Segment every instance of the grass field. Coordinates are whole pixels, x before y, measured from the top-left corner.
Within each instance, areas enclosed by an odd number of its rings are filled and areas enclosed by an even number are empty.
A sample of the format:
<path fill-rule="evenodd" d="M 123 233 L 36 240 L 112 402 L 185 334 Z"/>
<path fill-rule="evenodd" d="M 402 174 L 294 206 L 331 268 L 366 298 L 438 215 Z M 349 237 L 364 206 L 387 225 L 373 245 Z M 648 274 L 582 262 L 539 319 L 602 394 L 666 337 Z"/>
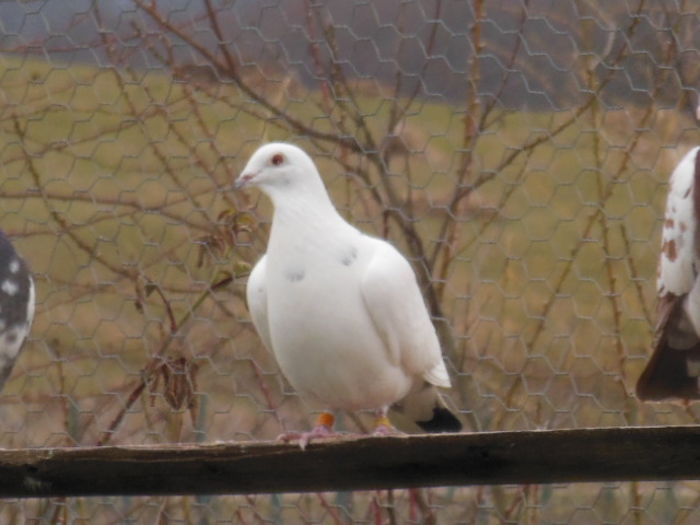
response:
<path fill-rule="evenodd" d="M 620 110 L 590 109 L 559 134 L 552 131 L 572 118 L 573 110 L 552 114 L 499 112 L 476 140 L 470 174 L 463 182 L 457 176 L 463 142 L 462 114 L 452 106 L 414 101 L 399 133 L 404 146 L 380 175 L 366 156 L 336 150 L 324 154 L 314 142 L 279 128 L 231 85 L 190 86 L 160 72 L 136 73 L 79 66 L 63 67 L 5 56 L 0 58 L 0 134 L 0 199 L 2 222 L 37 275 L 39 308 L 32 337 L 2 395 L 0 445 L 9 447 L 174 442 L 273 438 L 284 428 L 305 428 L 309 416 L 253 333 L 242 298 L 246 269 L 264 250 L 270 207 L 257 193 L 236 196 L 226 189 L 253 149 L 267 139 L 293 139 L 315 153 L 335 201 L 347 217 L 367 231 L 387 236 L 411 254 L 407 240 L 371 197 L 371 188 L 395 190 L 400 210 L 414 225 L 427 254 L 434 257 L 433 275 L 444 318 L 436 320 L 452 344 L 447 350 L 455 384 L 450 396 L 473 431 L 697 422 L 697 409 L 670 404 L 643 406 L 630 394 L 650 348 L 654 311 L 654 280 L 666 180 L 673 166 L 699 137 L 695 125 L 669 111 Z M 423 491 L 440 519 L 484 523 L 670 522 L 667 517 L 690 520 L 698 494 L 696 484 L 625 484 L 572 487 L 521 487 Z M 107 524 L 135 516 L 147 523 L 167 508 L 171 519 L 196 524 L 198 516 L 239 516 L 243 522 L 285 522 L 369 520 L 390 500 L 399 517 L 418 520 L 422 508 L 403 491 L 393 495 L 347 494 L 237 498 L 109 499 Z M 286 102 L 285 110 L 322 132 L 334 130 L 319 93 L 304 93 Z M 359 94 L 357 109 L 374 138 L 383 136 L 391 105 L 385 97 Z M 135 404 L 127 400 L 156 354 L 168 358 L 177 379 L 156 374 Z M 0 509 L 8 519 L 26 514 L 51 516 L 51 502 L 29 502 Z M 96 511 L 100 502 L 77 499 L 62 510 L 77 519 Z M 454 193 L 483 179 L 455 211 L 447 207 Z M 227 276 L 234 280 L 208 294 L 207 288 Z M 348 168 L 354 166 L 370 175 L 369 185 Z M 441 238 L 446 217 L 453 240 Z M 527 145 L 539 137 L 547 139 L 529 150 Z M 347 429 L 357 421 L 343 417 Z"/>

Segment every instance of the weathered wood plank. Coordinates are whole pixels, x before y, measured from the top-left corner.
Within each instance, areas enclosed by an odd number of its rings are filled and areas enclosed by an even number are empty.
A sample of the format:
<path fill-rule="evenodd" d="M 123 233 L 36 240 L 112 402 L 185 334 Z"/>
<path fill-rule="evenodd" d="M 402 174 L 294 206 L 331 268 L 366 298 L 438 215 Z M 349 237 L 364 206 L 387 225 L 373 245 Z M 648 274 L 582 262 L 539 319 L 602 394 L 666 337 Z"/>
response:
<path fill-rule="evenodd" d="M 547 431 L 346 438 L 338 440 L 312 443 L 304 452 L 294 445 L 254 442 L 206 445 L 143 446 L 0 450 L 0 497 L 88 496 L 101 495 L 229 494 L 383 489 L 408 487 L 611 481 L 700 479 L 700 427 L 638 427 Z"/>

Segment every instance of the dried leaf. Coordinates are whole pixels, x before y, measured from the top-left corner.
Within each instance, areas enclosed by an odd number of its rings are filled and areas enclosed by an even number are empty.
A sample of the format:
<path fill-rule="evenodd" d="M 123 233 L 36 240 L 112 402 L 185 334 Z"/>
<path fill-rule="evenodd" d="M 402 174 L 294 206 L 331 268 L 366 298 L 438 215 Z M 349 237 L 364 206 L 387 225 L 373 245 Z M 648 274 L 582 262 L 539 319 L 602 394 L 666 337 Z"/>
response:
<path fill-rule="evenodd" d="M 148 281 L 144 287 L 144 292 L 146 297 L 148 297 L 154 292 L 158 290 L 158 285 L 152 282 L 153 281 Z"/>
<path fill-rule="evenodd" d="M 239 259 L 233 261 L 233 274 L 235 278 L 239 278 L 247 276 L 250 274 L 252 267 L 249 263 Z"/>
<path fill-rule="evenodd" d="M 162 368 L 162 376 L 164 384 L 163 389 L 164 398 L 172 409 L 179 410 L 186 406 L 190 410 L 194 401 L 194 387 L 196 376 L 199 366 L 195 363 L 183 357 L 175 359 L 169 359 Z"/>

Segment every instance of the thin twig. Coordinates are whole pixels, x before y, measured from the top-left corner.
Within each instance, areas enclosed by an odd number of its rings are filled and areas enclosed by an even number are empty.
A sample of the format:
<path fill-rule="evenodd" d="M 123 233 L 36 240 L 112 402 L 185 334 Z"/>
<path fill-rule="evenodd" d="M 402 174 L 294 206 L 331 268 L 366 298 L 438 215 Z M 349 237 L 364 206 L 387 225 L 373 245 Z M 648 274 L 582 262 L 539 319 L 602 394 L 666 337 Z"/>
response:
<path fill-rule="evenodd" d="M 107 428 L 97 442 L 97 446 L 102 446 L 106 444 L 110 441 L 121 422 L 130 408 L 138 399 L 152 378 L 158 367 L 162 365 L 162 357 L 165 352 L 178 334 L 187 323 L 194 313 L 215 290 L 226 286 L 232 282 L 233 277 L 227 277 L 217 282 L 213 282 L 209 288 L 203 292 L 182 317 L 177 324 L 177 330 L 166 335 L 159 348 L 148 364 L 142 370 L 141 378 L 132 389 L 124 405 L 120 410 Z"/>

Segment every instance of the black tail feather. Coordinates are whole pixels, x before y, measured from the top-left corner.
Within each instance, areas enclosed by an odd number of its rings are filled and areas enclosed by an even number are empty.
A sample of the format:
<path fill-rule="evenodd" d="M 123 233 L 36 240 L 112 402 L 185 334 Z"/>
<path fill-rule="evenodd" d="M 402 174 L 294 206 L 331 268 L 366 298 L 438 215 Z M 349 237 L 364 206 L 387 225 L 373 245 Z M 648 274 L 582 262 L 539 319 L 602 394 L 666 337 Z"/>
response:
<path fill-rule="evenodd" d="M 462 430 L 462 424 L 453 413 L 446 408 L 439 406 L 434 407 L 431 419 L 426 421 L 417 421 L 416 423 L 425 431 L 431 433 L 458 432 Z"/>

